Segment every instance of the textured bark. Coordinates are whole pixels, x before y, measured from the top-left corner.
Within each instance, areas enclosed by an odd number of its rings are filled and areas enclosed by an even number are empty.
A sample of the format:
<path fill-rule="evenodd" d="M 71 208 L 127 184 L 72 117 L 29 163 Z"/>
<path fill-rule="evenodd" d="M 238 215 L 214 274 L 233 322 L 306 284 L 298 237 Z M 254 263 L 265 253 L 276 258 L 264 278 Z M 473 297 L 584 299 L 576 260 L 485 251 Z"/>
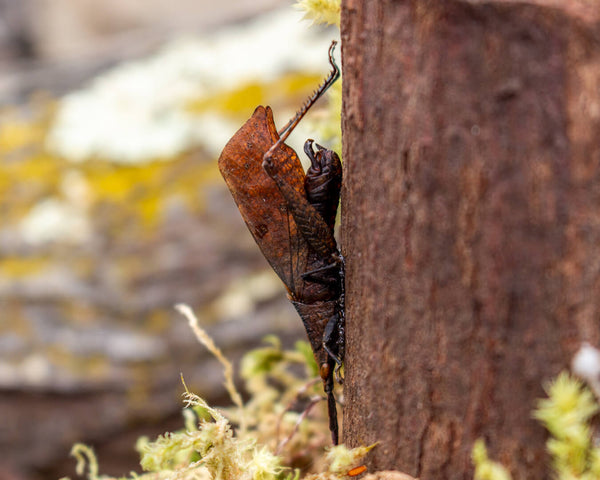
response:
<path fill-rule="evenodd" d="M 564 369 L 581 342 L 600 343 L 600 69 L 600 20 L 595 2 L 543 1 L 439 1 L 345 0 L 342 7 L 344 102 L 343 120 L 345 175 L 342 234 L 346 268 L 347 334 L 344 441 L 352 446 L 380 441 L 370 458 L 370 471 L 394 468 L 425 480 L 473 478 L 470 454 L 474 440 L 484 438 L 492 457 L 510 468 L 514 479 L 547 479 L 546 432 L 530 417 L 537 398 L 543 396 L 542 384 Z"/>

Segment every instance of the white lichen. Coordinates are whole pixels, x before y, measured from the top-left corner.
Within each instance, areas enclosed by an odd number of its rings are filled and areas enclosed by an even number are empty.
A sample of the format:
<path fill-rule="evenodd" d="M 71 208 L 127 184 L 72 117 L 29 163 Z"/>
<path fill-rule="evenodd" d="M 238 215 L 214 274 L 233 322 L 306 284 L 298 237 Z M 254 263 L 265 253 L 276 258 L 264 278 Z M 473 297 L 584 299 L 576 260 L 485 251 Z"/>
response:
<path fill-rule="evenodd" d="M 239 126 L 217 111 L 193 113 L 187 107 L 192 100 L 207 98 L 250 81 L 261 83 L 269 82 L 287 72 L 321 72 L 326 64 L 326 52 L 332 34 L 306 27 L 299 12 L 288 8 L 266 14 L 245 25 L 228 28 L 207 35 L 175 40 L 168 44 L 154 56 L 125 63 L 97 77 L 88 87 L 65 96 L 60 102 L 56 117 L 47 138 L 47 145 L 52 152 L 76 162 L 98 157 L 121 163 L 136 163 L 159 159 L 168 159 L 190 148 L 203 145 L 212 153 L 218 152 Z"/>

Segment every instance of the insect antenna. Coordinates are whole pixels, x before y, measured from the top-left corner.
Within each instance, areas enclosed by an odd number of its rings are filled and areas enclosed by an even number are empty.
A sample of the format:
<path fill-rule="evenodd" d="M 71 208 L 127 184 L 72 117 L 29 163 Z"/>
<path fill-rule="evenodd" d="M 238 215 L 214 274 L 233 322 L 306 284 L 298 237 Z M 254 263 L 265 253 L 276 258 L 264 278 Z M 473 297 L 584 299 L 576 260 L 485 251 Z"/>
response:
<path fill-rule="evenodd" d="M 312 106 L 323 94 L 328 88 L 336 82 L 340 75 L 340 71 L 335 61 L 333 54 L 337 41 L 333 40 L 328 51 L 329 61 L 332 69 L 328 75 L 314 92 L 310 96 L 305 102 L 296 114 L 278 133 L 280 136 L 279 140 L 273 145 L 265 155 L 265 157 L 269 156 L 286 140 L 289 135 Z"/>

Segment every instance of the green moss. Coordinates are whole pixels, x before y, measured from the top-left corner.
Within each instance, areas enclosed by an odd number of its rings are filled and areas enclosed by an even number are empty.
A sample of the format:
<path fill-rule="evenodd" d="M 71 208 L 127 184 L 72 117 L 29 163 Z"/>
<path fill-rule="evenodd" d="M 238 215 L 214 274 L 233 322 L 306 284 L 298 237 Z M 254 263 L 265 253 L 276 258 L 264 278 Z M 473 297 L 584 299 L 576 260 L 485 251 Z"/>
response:
<path fill-rule="evenodd" d="M 593 443 L 592 432 L 590 421 L 598 411 L 599 407 L 591 391 L 578 380 L 567 373 L 563 372 L 551 383 L 546 386 L 547 399 L 540 400 L 533 416 L 541 421 L 552 436 L 547 442 L 547 448 L 551 455 L 554 469 L 559 479 L 583 479 L 588 480 L 600 478 L 600 448 Z"/>
<path fill-rule="evenodd" d="M 548 398 L 540 400 L 533 414 L 545 427 L 551 435 L 546 444 L 550 454 L 555 476 L 558 480 L 597 480 L 600 476 L 600 447 L 594 444 L 592 432 L 591 421 L 600 408 L 593 394 L 582 382 L 563 371 L 557 378 L 545 387 Z M 510 476 L 504 467 L 488 459 L 483 440 L 478 440 L 473 449 L 473 459 L 475 466 L 475 478 L 481 480 L 509 480 Z"/>
<path fill-rule="evenodd" d="M 363 458 L 373 446 L 350 449 L 340 445 L 325 452 L 325 445 L 329 443 L 325 404 L 321 402 L 322 409 L 312 410 L 310 414 L 290 410 L 290 406 L 298 402 L 301 397 L 322 396 L 320 381 L 308 376 L 315 368 L 306 364 L 308 347 L 306 342 L 299 343 L 294 350 L 283 350 L 278 339 L 269 336 L 266 346 L 250 352 L 242 360 L 242 373 L 250 399 L 243 404 L 233 384 L 232 366 L 197 323 L 194 315 L 188 307 L 177 307 L 187 317 L 197 338 L 220 360 L 224 367 L 227 387 L 237 407 L 222 409 L 212 408 L 201 398 L 186 390 L 185 428 L 179 431 L 166 433 L 151 441 L 146 438 L 139 439 L 136 447 L 141 456 L 141 464 L 146 473 L 139 475 L 134 474 L 131 478 L 155 479 L 164 478 L 199 479 L 276 480 L 287 478 L 300 478 L 300 470 L 294 471 L 289 467 L 303 457 L 312 470 L 325 473 L 309 476 L 316 479 L 342 479 L 351 468 L 361 463 Z M 89 480 L 97 480 L 99 468 L 93 452 L 89 447 L 75 446 L 72 453 L 78 458 L 78 473 L 87 467 Z"/>
<path fill-rule="evenodd" d="M 511 477 L 507 470 L 500 464 L 489 459 L 484 441 L 480 439 L 475 442 L 472 453 L 473 462 L 475 466 L 475 474 L 474 476 L 475 480 L 511 480 Z"/>
<path fill-rule="evenodd" d="M 340 26 L 340 18 L 341 4 L 340 0 L 299 0 L 296 5 L 300 9 L 306 12 L 306 18 L 311 19 L 318 24 L 322 23 Z"/>

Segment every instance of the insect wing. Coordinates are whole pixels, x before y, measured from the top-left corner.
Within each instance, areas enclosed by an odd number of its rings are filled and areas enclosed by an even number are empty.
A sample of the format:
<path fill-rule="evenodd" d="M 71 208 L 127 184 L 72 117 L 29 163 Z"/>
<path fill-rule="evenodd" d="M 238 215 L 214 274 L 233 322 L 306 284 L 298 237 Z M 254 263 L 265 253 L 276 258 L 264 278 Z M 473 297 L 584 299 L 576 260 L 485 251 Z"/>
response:
<path fill-rule="evenodd" d="M 225 147 L 218 161 L 220 171 L 226 182 L 244 220 L 266 259 L 287 287 L 293 297 L 297 298 L 303 286 L 302 274 L 307 266 L 308 245 L 299 231 L 283 197 L 274 181 L 267 174 L 262 167 L 263 155 L 279 138 L 270 107 L 258 106 L 248 121 L 239 129 Z M 280 165 L 280 171 L 287 183 L 304 195 L 304 171 L 295 151 L 283 143 L 273 156 L 273 160 Z"/>

